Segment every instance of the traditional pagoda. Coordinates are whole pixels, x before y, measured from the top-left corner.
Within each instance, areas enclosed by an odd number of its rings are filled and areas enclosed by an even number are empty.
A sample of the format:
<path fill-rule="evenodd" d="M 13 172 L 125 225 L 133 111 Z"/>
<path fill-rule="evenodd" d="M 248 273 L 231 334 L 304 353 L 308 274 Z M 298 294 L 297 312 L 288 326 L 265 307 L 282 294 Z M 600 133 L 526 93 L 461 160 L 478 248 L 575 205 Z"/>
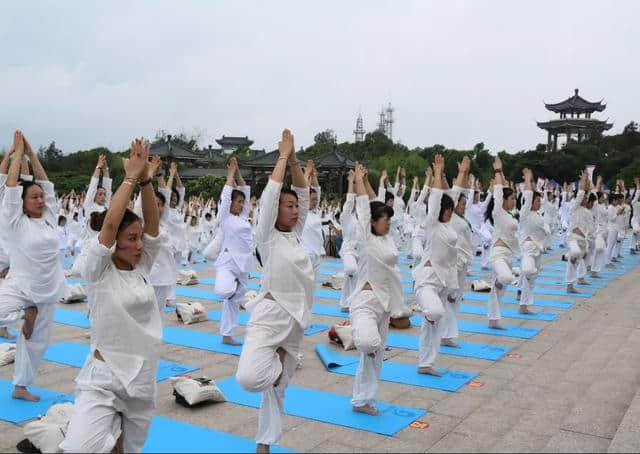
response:
<path fill-rule="evenodd" d="M 537 122 L 538 127 L 547 131 L 548 135 L 547 147 L 547 151 L 557 151 L 558 145 L 558 135 L 565 135 L 567 143 L 574 137 L 580 142 L 591 137 L 595 134 L 600 134 L 604 131 L 612 128 L 613 124 L 606 121 L 599 120 L 591 117 L 594 112 L 601 112 L 606 109 L 606 105 L 602 101 L 594 102 L 587 101 L 579 95 L 579 90 L 575 89 L 574 95 L 561 102 L 553 104 L 549 104 L 545 103 L 545 108 L 550 111 L 559 114 L 561 118 L 545 122 Z"/>

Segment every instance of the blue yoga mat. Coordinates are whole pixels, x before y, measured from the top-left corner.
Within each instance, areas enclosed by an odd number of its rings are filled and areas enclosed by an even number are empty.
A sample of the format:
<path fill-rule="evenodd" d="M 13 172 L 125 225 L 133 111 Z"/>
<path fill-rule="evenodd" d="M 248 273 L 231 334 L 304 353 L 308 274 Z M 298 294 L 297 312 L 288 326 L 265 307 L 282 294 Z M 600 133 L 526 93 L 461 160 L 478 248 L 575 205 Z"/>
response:
<path fill-rule="evenodd" d="M 55 404 L 67 402 L 73 402 L 73 396 L 45 389 L 29 386 L 29 391 L 41 397 L 39 402 L 31 402 L 18 399 L 14 399 L 10 396 L 15 386 L 8 380 L 0 379 L 0 420 L 6 421 L 16 424 L 20 424 L 38 417 L 45 414 L 50 407 Z"/>
<path fill-rule="evenodd" d="M 142 452 L 149 453 L 254 453 L 256 449 L 255 441 L 227 433 L 213 430 L 160 416 L 154 416 Z M 287 453 L 292 452 L 272 445 L 270 448 L 272 453 Z"/>
<path fill-rule="evenodd" d="M 534 314 L 522 314 L 517 311 L 508 309 L 502 309 L 500 314 L 504 317 L 529 320 L 552 321 L 557 318 L 557 313 L 545 312 L 537 312 Z M 486 307 L 477 306 L 466 304 L 461 304 L 459 310 L 462 313 L 478 315 L 487 315 L 487 311 Z"/>
<path fill-rule="evenodd" d="M 537 279 L 535 283 L 541 285 L 561 286 L 565 286 L 568 284 L 560 280 L 555 280 Z M 573 285 L 577 288 L 590 289 L 601 289 L 606 287 L 606 285 L 592 282 L 591 284 L 577 284 Z"/>
<path fill-rule="evenodd" d="M 312 314 L 319 315 L 347 318 L 349 317 L 349 312 L 342 312 L 339 306 L 326 305 L 322 304 L 317 304 L 317 303 L 312 306 Z"/>
<path fill-rule="evenodd" d="M 352 411 L 351 397 L 313 389 L 291 385 L 286 388 L 284 404 L 284 414 L 309 419 L 389 436 L 393 435 L 400 431 L 425 414 L 427 410 L 407 407 L 399 407 L 389 403 L 379 402 L 375 405 L 381 414 L 377 416 L 372 416 Z M 262 394 L 247 392 L 240 387 L 233 377 L 217 382 L 217 384 L 228 400 L 236 404 L 259 408 Z"/>
<path fill-rule="evenodd" d="M 85 280 L 77 278 L 67 278 L 65 281 L 67 285 L 78 285 L 78 284 L 82 285 L 86 285 L 87 283 Z"/>
<path fill-rule="evenodd" d="M 81 368 L 84 364 L 88 354 L 90 353 L 90 347 L 85 344 L 69 342 L 61 342 L 63 343 L 50 344 L 43 358 L 46 360 L 77 368 Z M 194 371 L 198 369 L 198 367 L 180 364 L 163 360 L 159 360 L 157 375 L 157 381 L 162 381 L 170 377 L 180 375 Z"/>
<path fill-rule="evenodd" d="M 549 278 L 564 279 L 565 277 L 565 272 L 541 271 L 537 276 Z M 588 276 L 588 280 L 596 282 L 603 282 L 610 281 L 615 276 L 606 276 L 601 274 L 600 277 L 594 277 Z"/>
<path fill-rule="evenodd" d="M 534 301 L 534 305 L 542 307 L 549 307 L 565 309 L 572 307 L 574 303 L 570 301 L 555 300 L 535 298 Z M 463 296 L 465 300 L 470 301 L 488 302 L 489 293 L 464 292 Z M 510 296 L 506 295 L 502 298 L 502 302 L 508 304 L 519 304 L 519 302 L 515 296 Z"/>
<path fill-rule="evenodd" d="M 558 289 L 538 287 L 533 289 L 533 294 L 547 295 L 558 296 L 577 297 L 584 298 L 589 298 L 593 296 L 593 294 L 589 292 L 570 293 L 563 289 Z M 517 286 L 508 286 L 507 291 L 515 292 L 518 290 Z"/>
<path fill-rule="evenodd" d="M 184 328 L 169 327 L 163 328 L 163 341 L 166 343 L 192 348 L 213 352 L 239 356 L 242 349 L 242 345 L 236 346 L 228 345 L 222 343 L 222 336 L 215 334 Z"/>
<path fill-rule="evenodd" d="M 331 327 L 329 325 L 318 323 L 313 323 L 304 331 L 304 335 L 312 335 L 329 329 Z M 237 322 L 241 326 L 246 326 L 250 318 L 250 314 L 246 312 L 239 312 Z M 210 320 L 219 322 L 221 318 L 221 310 L 212 310 L 206 313 Z"/>
<path fill-rule="evenodd" d="M 461 348 L 456 348 L 445 346 L 440 346 L 440 353 L 446 355 L 467 357 L 494 361 L 498 360 L 511 351 L 511 347 L 497 345 L 466 342 L 457 342 Z M 387 337 L 387 346 L 391 347 L 419 351 L 419 336 L 404 335 L 390 332 Z"/>
<path fill-rule="evenodd" d="M 88 317 L 85 312 L 77 311 L 73 310 L 56 308 L 54 312 L 54 322 L 77 327 L 86 329 L 90 328 L 90 322 Z"/>
<path fill-rule="evenodd" d="M 183 286 L 176 286 L 176 296 L 180 296 L 190 298 L 204 299 L 205 300 L 222 302 L 223 300 L 218 294 L 212 291 L 193 287 Z"/>
<path fill-rule="evenodd" d="M 530 339 L 539 333 L 542 329 L 536 328 L 524 327 L 512 325 L 501 325 L 508 329 L 504 330 L 495 329 L 487 327 L 487 322 L 476 322 L 458 319 L 458 329 L 461 331 L 480 334 L 494 335 L 504 337 L 512 337 L 526 339 Z M 422 317 L 418 316 L 412 316 L 410 319 L 412 325 L 417 326 L 421 326 L 422 322 Z"/>
<path fill-rule="evenodd" d="M 466 372 L 437 369 L 444 375 L 440 377 L 417 373 L 418 364 L 407 364 L 389 361 L 384 361 L 381 370 L 380 380 L 410 385 L 414 386 L 438 389 L 446 391 L 455 392 L 475 377 L 478 374 Z M 347 355 L 335 352 L 323 344 L 316 344 L 316 353 L 327 369 L 331 372 L 347 375 L 355 376 L 359 361 L 359 356 Z"/>

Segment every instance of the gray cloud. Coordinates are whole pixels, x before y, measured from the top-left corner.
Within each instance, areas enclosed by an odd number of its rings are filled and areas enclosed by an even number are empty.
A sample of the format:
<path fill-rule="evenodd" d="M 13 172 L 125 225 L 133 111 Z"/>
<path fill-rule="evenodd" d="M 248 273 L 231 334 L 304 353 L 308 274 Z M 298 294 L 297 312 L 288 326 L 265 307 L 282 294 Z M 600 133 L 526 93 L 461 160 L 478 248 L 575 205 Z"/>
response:
<path fill-rule="evenodd" d="M 375 128 L 377 111 L 390 100 L 396 109 L 395 138 L 411 147 L 439 143 L 464 149 L 482 141 L 493 150 L 517 151 L 547 140 L 534 121 L 551 118 L 541 103 L 561 101 L 579 87 L 586 98 L 605 98 L 609 108 L 600 116 L 616 120 L 613 132 L 620 131 L 627 122 L 637 119 L 638 33 L 633 20 L 640 12 L 639 2 L 562 1 L 515 2 L 505 1 L 360 1 L 348 2 L 243 1 L 29 2 L 0 3 L 0 146 L 7 146 L 13 129 L 20 126 L 36 145 L 53 140 L 66 152 L 102 145 L 115 149 L 124 148 L 132 136 L 152 136 L 157 129 L 204 131 L 203 146 L 222 135 L 249 135 L 258 147 L 272 149 L 283 126 L 293 129 L 299 146 L 311 144 L 315 133 L 328 127 L 336 130 L 339 140 L 351 140 L 356 116 L 361 110 L 367 131 Z"/>

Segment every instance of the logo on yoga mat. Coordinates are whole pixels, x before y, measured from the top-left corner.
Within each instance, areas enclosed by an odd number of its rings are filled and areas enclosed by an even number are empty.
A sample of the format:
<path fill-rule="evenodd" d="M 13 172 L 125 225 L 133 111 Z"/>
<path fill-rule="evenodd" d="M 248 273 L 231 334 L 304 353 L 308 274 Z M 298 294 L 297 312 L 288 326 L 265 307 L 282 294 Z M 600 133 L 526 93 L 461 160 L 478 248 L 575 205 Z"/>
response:
<path fill-rule="evenodd" d="M 429 423 L 422 421 L 417 420 L 417 421 L 412 422 L 410 426 L 411 428 L 420 429 L 425 429 L 429 427 Z"/>
<path fill-rule="evenodd" d="M 522 358 L 522 355 L 518 353 L 509 353 L 508 355 L 507 353 L 507 358 L 515 359 L 519 359 Z"/>
<path fill-rule="evenodd" d="M 480 388 L 484 386 L 484 382 L 473 380 L 468 383 L 468 387 L 469 386 L 473 388 Z"/>

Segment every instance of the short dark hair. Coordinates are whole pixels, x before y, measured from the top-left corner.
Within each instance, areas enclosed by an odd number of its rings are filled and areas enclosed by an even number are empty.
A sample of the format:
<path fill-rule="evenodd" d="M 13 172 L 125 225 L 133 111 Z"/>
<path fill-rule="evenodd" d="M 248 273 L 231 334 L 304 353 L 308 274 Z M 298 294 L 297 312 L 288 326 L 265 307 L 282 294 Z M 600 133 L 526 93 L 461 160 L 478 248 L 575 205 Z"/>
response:
<path fill-rule="evenodd" d="M 22 195 L 22 199 L 24 200 L 26 196 L 28 189 L 34 186 L 36 186 L 42 189 L 42 187 L 39 183 L 33 182 L 35 181 L 20 180 L 19 183 L 22 187 L 23 188 Z"/>
<path fill-rule="evenodd" d="M 444 222 L 443 217 L 444 213 L 448 210 L 453 210 L 454 206 L 454 203 L 452 198 L 447 194 L 443 194 L 441 199 L 441 203 L 439 216 L 438 218 L 439 222 Z"/>
<path fill-rule="evenodd" d="M 177 199 L 177 203 L 180 203 L 180 195 L 177 189 L 175 188 L 171 188 L 172 194 L 175 194 Z"/>
<path fill-rule="evenodd" d="M 118 234 L 132 224 L 142 220 L 134 212 L 127 208 L 124 213 L 122 220 L 119 225 L 117 230 L 117 234 Z M 99 232 L 102 228 L 108 210 L 101 212 L 92 212 L 90 216 L 90 227 L 95 231 Z"/>
<path fill-rule="evenodd" d="M 58 225 L 60 225 L 62 221 L 66 221 L 67 220 L 66 216 L 62 215 L 59 215 L 58 218 Z"/>
<path fill-rule="evenodd" d="M 383 203 L 379 201 L 370 201 L 371 222 L 375 222 L 384 216 L 388 217 L 390 220 L 394 214 L 394 210 L 390 207 Z M 376 234 L 372 225 L 371 229 L 372 233 Z"/>
<path fill-rule="evenodd" d="M 392 192 L 388 191 L 386 191 L 385 194 L 385 203 L 386 203 L 390 200 L 394 200 L 395 198 L 394 194 Z"/>
<path fill-rule="evenodd" d="M 243 201 L 245 198 L 245 194 L 241 191 L 237 189 L 233 189 L 231 195 L 231 200 L 233 201 L 240 197 L 242 197 Z"/>
<path fill-rule="evenodd" d="M 162 205 L 165 206 L 166 204 L 166 199 L 165 195 L 161 192 L 159 191 L 155 191 L 155 195 L 157 199 L 159 199 Z"/>
<path fill-rule="evenodd" d="M 280 197 L 282 197 L 282 195 L 286 194 L 294 196 L 296 200 L 298 200 L 298 196 L 296 192 L 288 188 L 282 188 L 280 192 Z"/>

